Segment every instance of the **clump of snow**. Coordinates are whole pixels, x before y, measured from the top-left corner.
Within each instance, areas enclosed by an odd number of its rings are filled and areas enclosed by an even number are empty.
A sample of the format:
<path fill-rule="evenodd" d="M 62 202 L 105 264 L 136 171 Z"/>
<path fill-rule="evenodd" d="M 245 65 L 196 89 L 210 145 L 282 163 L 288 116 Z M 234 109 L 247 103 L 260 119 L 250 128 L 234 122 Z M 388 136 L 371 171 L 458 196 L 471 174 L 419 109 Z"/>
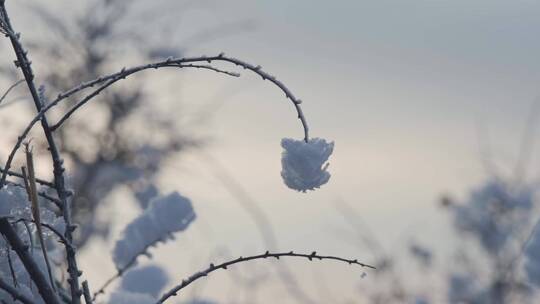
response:
<path fill-rule="evenodd" d="M 331 175 L 327 170 L 328 166 L 327 160 L 332 153 L 334 146 L 334 142 L 327 143 L 325 139 L 313 138 L 306 142 L 303 140 L 296 140 L 288 138 L 283 138 L 281 144 L 284 150 L 282 154 L 282 168 L 281 175 L 286 185 L 290 188 L 298 191 L 305 192 L 308 190 L 313 190 L 328 182 Z"/>
<path fill-rule="evenodd" d="M 148 265 L 128 271 L 123 277 L 121 285 L 121 289 L 125 291 L 143 293 L 156 297 L 157 297 L 169 280 L 168 276 L 161 267 L 154 265 Z"/>
<path fill-rule="evenodd" d="M 27 195 L 25 191 L 21 188 L 17 187 L 13 185 L 6 185 L 0 189 L 0 216 L 4 217 L 13 216 L 13 213 L 19 212 L 23 209 L 29 207 L 29 204 L 27 200 Z"/>
<path fill-rule="evenodd" d="M 116 242 L 113 252 L 113 259 L 117 268 L 122 269 L 134 259 L 138 256 L 145 253 L 148 247 L 155 245 L 159 240 L 164 242 L 176 232 L 185 230 L 195 218 L 195 214 L 191 202 L 188 198 L 182 196 L 176 192 L 174 192 L 166 196 L 158 197 L 152 200 L 146 210 L 138 217 L 128 224 L 123 233 L 123 237 Z"/>
<path fill-rule="evenodd" d="M 141 293 L 130 292 L 122 290 L 117 290 L 111 294 L 109 301 L 110 304 L 153 304 L 157 301 L 153 297 L 147 294 Z"/>
<path fill-rule="evenodd" d="M 9 184 L 0 189 L 0 217 L 11 217 L 15 219 L 24 219 L 30 221 L 33 219 L 31 208 L 25 191 L 23 188 Z M 43 201 L 40 202 L 40 215 L 42 223 L 53 226 L 58 232 L 63 234 L 65 230 L 65 223 L 63 219 L 55 214 L 54 212 L 46 208 L 47 204 Z M 45 237 L 48 237 L 54 234 L 49 229 L 45 228 L 43 231 Z M 35 226 L 32 222 L 30 225 L 32 233 L 33 232 L 37 231 Z"/>

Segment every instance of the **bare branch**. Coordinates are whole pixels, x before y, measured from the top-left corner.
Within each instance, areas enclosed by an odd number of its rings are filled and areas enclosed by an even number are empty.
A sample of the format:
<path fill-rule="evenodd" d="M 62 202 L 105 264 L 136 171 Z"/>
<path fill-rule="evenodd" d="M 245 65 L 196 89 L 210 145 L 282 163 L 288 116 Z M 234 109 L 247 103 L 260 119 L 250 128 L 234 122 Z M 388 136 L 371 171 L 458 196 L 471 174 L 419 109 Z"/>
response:
<path fill-rule="evenodd" d="M 86 280 L 82 282 L 83 293 L 85 301 L 86 304 L 92 304 L 93 302 L 91 298 L 89 289 L 88 280 L 87 282 Z"/>
<path fill-rule="evenodd" d="M 135 266 L 138 258 L 143 255 L 147 253 L 149 248 L 156 245 L 159 242 L 163 240 L 161 238 L 154 241 L 155 242 L 150 242 L 147 246 L 133 257 L 124 267 L 118 268 L 116 273 L 111 277 L 96 291 L 94 293 L 92 297 L 92 301 L 95 301 L 98 296 L 105 293 L 105 289 L 112 283 L 119 278 L 123 276 L 125 272 L 129 270 L 131 267 Z"/>
<path fill-rule="evenodd" d="M 64 171 L 63 162 L 46 117 L 41 115 L 40 120 L 47 142 L 53 165 L 54 180 L 56 192 L 63 206 L 62 211 L 64 221 L 66 225 L 65 236 L 68 241 L 72 241 L 72 233 L 75 228 L 72 224 L 71 213 L 71 206 L 68 200 L 69 194 L 65 186 Z M 34 75 L 31 63 L 27 56 L 28 52 L 24 49 L 20 41 L 20 34 L 16 34 L 11 25 L 4 2 L 0 2 L 0 12 L 7 35 L 17 58 L 16 62 L 16 66 L 20 68 L 22 72 L 37 111 L 41 112 L 44 106 L 38 94 L 34 81 Z M 75 248 L 65 245 L 68 267 L 70 290 L 73 304 L 79 304 L 81 293 L 78 277 L 82 274 L 77 265 Z M 0 180 L 0 189 L 4 184 L 6 176 L 5 171 Z M 12 162 L 14 154 L 7 160 Z M 5 166 L 4 169 L 9 171 L 9 166 Z M 17 145 L 21 146 L 18 141 Z"/>
<path fill-rule="evenodd" d="M 0 105 L 2 102 L 7 96 L 10 92 L 11 91 L 20 84 L 26 81 L 23 79 L 21 79 L 16 82 L 9 87 L 1 97 L 0 95 Z"/>
<path fill-rule="evenodd" d="M 0 173 L 2 173 L 7 172 L 5 173 L 9 176 L 12 176 L 23 179 L 23 175 L 20 173 L 14 171 L 6 170 L 0 168 Z M 50 188 L 54 189 L 54 184 L 50 182 L 46 181 L 42 179 L 36 178 L 36 182 L 41 185 L 46 186 Z"/>
<path fill-rule="evenodd" d="M 222 53 L 216 56 L 210 56 L 190 57 L 174 59 L 170 58 L 166 60 L 154 63 L 139 66 L 127 69 L 123 69 L 119 72 L 98 78 L 88 82 L 83 83 L 78 86 L 58 95 L 56 99 L 49 104 L 44 110 L 48 112 L 47 108 L 52 107 L 62 100 L 78 92 L 103 82 L 108 82 L 103 86 L 107 87 L 118 81 L 138 72 L 149 69 L 156 69 L 166 67 L 201 67 L 187 64 L 197 62 L 206 62 L 210 63 L 216 61 L 228 62 L 249 70 L 259 75 L 263 80 L 267 80 L 271 82 L 275 85 L 284 93 L 286 97 L 292 101 L 304 129 L 304 140 L 308 142 L 309 136 L 307 123 L 300 105 L 302 101 L 294 96 L 290 90 L 280 81 L 273 76 L 262 70 L 260 66 L 256 66 L 235 58 L 227 57 Z M 59 122 L 52 127 L 53 130 L 57 128 L 79 108 L 104 89 L 103 87 L 100 87 L 86 98 L 79 102 L 67 113 L 61 118 Z"/>
<path fill-rule="evenodd" d="M 17 151 L 32 128 L 34 124 L 44 117 L 45 113 L 55 106 L 60 102 L 76 93 L 104 82 L 107 82 L 88 95 L 63 116 L 58 123 L 47 129 L 52 131 L 57 128 L 71 116 L 77 109 L 81 107 L 109 86 L 120 80 L 124 79 L 131 75 L 144 70 L 151 69 L 157 69 L 165 67 L 177 67 L 175 68 L 191 67 L 185 64 L 196 62 L 206 62 L 221 61 L 228 62 L 252 71 L 262 77 L 262 79 L 270 81 L 284 92 L 285 96 L 293 102 L 295 108 L 304 130 L 304 140 L 308 142 L 309 136 L 309 129 L 304 115 L 300 105 L 302 100 L 296 98 L 284 84 L 273 76 L 263 71 L 260 66 L 255 66 L 235 58 L 227 57 L 220 53 L 219 55 L 210 57 L 206 56 L 181 58 L 179 59 L 170 59 L 154 63 L 139 66 L 127 69 L 124 68 L 119 72 L 98 78 L 81 84 L 58 95 L 57 98 L 42 108 L 36 116 L 32 119 L 18 139 L 9 156 L 4 168 L 5 170 L 9 169 Z M 4 172 L 0 181 L 0 186 L 5 183 L 6 172 Z"/>
<path fill-rule="evenodd" d="M 179 284 L 163 295 L 156 303 L 157 304 L 163 303 L 170 298 L 176 296 L 179 291 L 199 279 L 204 277 L 217 270 L 222 269 L 226 270 L 228 266 L 253 260 L 270 258 L 274 258 L 278 259 L 282 257 L 298 257 L 305 258 L 311 261 L 314 259 L 325 260 L 334 260 L 350 264 L 351 265 L 353 264 L 368 268 L 375 269 L 375 267 L 362 263 L 357 260 L 351 260 L 333 256 L 322 256 L 313 251 L 311 254 L 301 254 L 292 252 L 276 253 L 271 253 L 267 251 L 263 254 L 246 257 L 240 257 L 236 259 L 216 265 L 212 264 L 204 270 L 196 273 L 184 280 Z"/>

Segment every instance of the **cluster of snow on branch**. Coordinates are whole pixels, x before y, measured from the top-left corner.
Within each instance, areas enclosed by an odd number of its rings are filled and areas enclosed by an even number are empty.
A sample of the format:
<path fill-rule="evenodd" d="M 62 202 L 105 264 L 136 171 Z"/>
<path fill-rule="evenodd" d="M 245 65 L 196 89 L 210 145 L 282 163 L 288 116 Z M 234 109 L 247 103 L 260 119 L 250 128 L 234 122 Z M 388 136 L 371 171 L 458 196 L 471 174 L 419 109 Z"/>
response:
<path fill-rule="evenodd" d="M 333 153 L 334 142 L 327 143 L 325 139 L 313 138 L 306 142 L 302 140 L 296 140 L 288 138 L 283 138 L 281 144 L 284 150 L 282 154 L 282 168 L 281 175 L 286 185 L 290 188 L 299 191 L 304 192 L 318 188 L 329 181 L 331 175 L 327 170 L 329 164 L 327 163 L 329 156 Z"/>
<path fill-rule="evenodd" d="M 166 196 L 158 197 L 152 200 L 146 210 L 129 224 L 128 224 L 123 233 L 123 238 L 117 241 L 113 253 L 113 259 L 115 264 L 118 269 L 123 269 L 133 261 L 138 256 L 145 253 L 148 247 L 152 246 L 161 241 L 165 242 L 168 238 L 172 238 L 173 233 L 185 230 L 195 218 L 195 214 L 190 200 L 176 192 L 174 192 Z"/>

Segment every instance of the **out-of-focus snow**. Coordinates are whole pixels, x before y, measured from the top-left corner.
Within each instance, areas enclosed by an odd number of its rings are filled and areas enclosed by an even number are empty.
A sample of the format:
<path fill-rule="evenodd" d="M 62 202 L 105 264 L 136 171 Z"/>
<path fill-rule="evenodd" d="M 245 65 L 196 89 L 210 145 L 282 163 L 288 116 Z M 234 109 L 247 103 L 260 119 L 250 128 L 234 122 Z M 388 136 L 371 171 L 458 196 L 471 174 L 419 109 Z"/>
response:
<path fill-rule="evenodd" d="M 152 246 L 161 241 L 165 242 L 173 233 L 180 231 L 185 230 L 196 217 L 190 200 L 176 192 L 174 192 L 166 196 L 158 197 L 152 200 L 146 210 L 138 217 L 128 224 L 123 233 L 123 237 L 116 242 L 113 252 L 113 259 L 115 264 L 118 269 L 122 269 L 139 255 L 145 253 L 148 247 Z"/>
<path fill-rule="evenodd" d="M 152 304 L 157 301 L 151 296 L 147 294 L 141 293 L 130 292 L 122 290 L 117 290 L 111 294 L 109 301 L 110 304 Z"/>
<path fill-rule="evenodd" d="M 121 285 L 121 289 L 125 291 L 132 292 L 144 293 L 152 296 L 157 297 L 169 280 L 167 273 L 160 267 L 155 265 L 148 265 L 141 267 L 128 271 L 123 277 Z"/>
<path fill-rule="evenodd" d="M 327 160 L 333 151 L 334 143 L 332 142 L 327 143 L 325 139 L 313 138 L 306 142 L 303 140 L 296 140 L 288 138 L 283 138 L 281 144 L 284 150 L 282 154 L 282 168 L 281 175 L 286 185 L 290 188 L 295 190 L 304 192 L 318 188 L 329 181 L 331 174 L 327 171 L 328 165 Z"/>

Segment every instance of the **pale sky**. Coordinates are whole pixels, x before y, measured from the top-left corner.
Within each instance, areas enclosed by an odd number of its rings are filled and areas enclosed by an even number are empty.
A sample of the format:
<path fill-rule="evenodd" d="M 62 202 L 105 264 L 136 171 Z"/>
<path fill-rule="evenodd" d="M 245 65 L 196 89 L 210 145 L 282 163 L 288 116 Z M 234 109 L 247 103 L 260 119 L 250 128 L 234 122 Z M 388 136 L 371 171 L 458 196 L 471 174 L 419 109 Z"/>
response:
<path fill-rule="evenodd" d="M 446 253 L 451 252 L 452 242 L 441 244 L 440 239 L 449 235 L 448 219 L 435 203 L 442 194 L 449 193 L 460 199 L 487 176 L 481 161 L 477 124 L 482 126 L 484 139 L 489 134 L 493 154 L 505 175 L 514 163 L 525 121 L 535 98 L 539 97 L 540 67 L 539 53 L 540 1 L 492 1 L 436 0 L 390 1 L 386 0 L 352 1 L 275 0 L 271 1 L 207 1 L 199 8 L 184 12 L 174 35 L 162 38 L 178 41 L 204 29 L 241 20 L 253 22 L 255 28 L 190 47 L 189 55 L 225 53 L 259 65 L 285 83 L 300 98 L 313 136 L 335 141 L 335 151 L 330 160 L 331 181 L 319 190 L 305 194 L 295 192 L 285 187 L 280 178 L 280 140 L 284 137 L 302 138 L 302 131 L 291 104 L 276 88 L 245 71 L 240 79 L 230 79 L 203 71 L 152 77 L 172 90 L 181 83 L 180 98 L 192 113 L 197 113 L 198 106 L 216 98 L 223 102 L 200 132 L 216 140 L 205 150 L 222 163 L 262 207 L 273 222 L 280 250 L 314 251 L 357 258 L 368 263 L 374 259 L 367 250 L 352 243 L 345 232 L 351 229 L 335 210 L 333 202 L 340 198 L 354 206 L 387 250 L 403 247 L 411 236 Z M 173 265 L 168 270 L 177 281 L 207 263 L 211 250 L 226 246 L 233 256 L 255 254 L 265 250 L 251 220 L 197 155 L 185 155 L 171 163 L 162 181 L 163 189 L 179 191 L 191 197 L 199 220 L 174 243 L 168 243 L 154 251 L 154 258 L 162 265 Z M 348 298 L 363 303 L 354 287 L 361 283 L 359 270 L 339 266 L 294 262 L 289 264 L 306 283 L 306 290 L 315 290 L 312 270 L 325 277 L 330 291 L 339 296 L 338 303 Z M 109 277 L 92 263 L 111 263 L 98 246 L 84 254 L 88 277 L 99 282 Z M 220 274 L 210 278 L 203 293 L 215 298 L 229 290 L 219 285 L 228 276 Z M 259 303 L 276 303 L 272 298 L 261 298 Z M 539 170 L 532 166 L 530 176 L 538 176 Z M 123 213 L 121 223 L 130 220 Z"/>

